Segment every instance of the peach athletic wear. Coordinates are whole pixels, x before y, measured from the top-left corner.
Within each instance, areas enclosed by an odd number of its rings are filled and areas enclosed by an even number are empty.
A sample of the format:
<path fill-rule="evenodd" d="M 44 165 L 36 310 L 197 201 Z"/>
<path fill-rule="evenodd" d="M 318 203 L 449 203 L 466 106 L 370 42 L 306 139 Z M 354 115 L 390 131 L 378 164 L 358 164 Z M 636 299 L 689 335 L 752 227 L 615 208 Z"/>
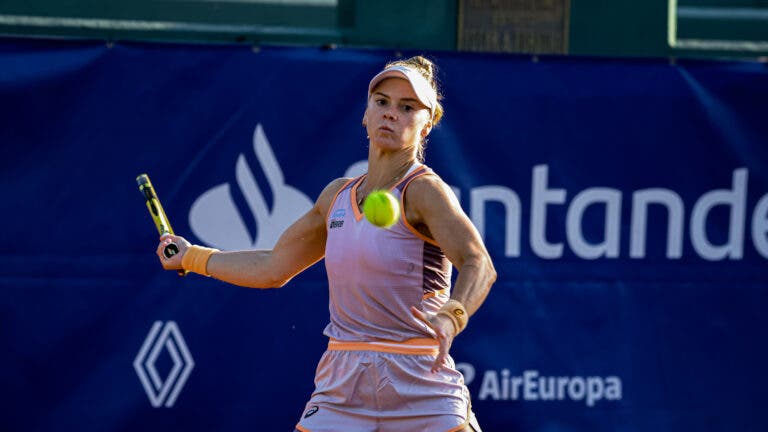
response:
<path fill-rule="evenodd" d="M 317 432 L 342 430 L 379 432 L 398 431 L 459 431 L 472 420 L 472 426 L 479 431 L 471 413 L 468 389 L 450 357 L 448 369 L 435 373 L 430 370 L 438 352 L 438 343 L 432 330 L 411 314 L 410 307 L 415 306 L 428 313 L 435 313 L 449 299 L 452 266 L 435 242 L 419 233 L 407 223 L 404 213 L 390 229 L 378 228 L 367 221 L 357 204 L 357 188 L 366 176 L 361 176 L 348 182 L 337 194 L 327 216 L 326 268 L 329 280 L 330 304 L 330 322 L 323 333 L 330 338 L 328 348 L 321 359 L 314 378 L 316 387 L 297 427 L 301 431 Z M 403 209 L 403 195 L 409 183 L 420 175 L 434 175 L 425 165 L 414 164 L 404 178 L 390 190 Z"/>
<path fill-rule="evenodd" d="M 412 315 L 409 308 L 414 305 L 429 313 L 435 313 L 449 298 L 452 266 L 439 247 L 407 224 L 403 214 L 390 229 L 383 229 L 370 224 L 357 206 L 357 187 L 366 176 L 360 176 L 341 189 L 329 211 L 325 261 L 329 282 L 330 304 L 330 323 L 323 333 L 333 339 L 345 341 L 371 341 L 380 340 L 403 341 L 414 338 L 434 337 L 432 330 Z M 402 204 L 402 194 L 409 183 L 415 178 L 430 172 L 424 165 L 418 165 L 389 191 Z"/>

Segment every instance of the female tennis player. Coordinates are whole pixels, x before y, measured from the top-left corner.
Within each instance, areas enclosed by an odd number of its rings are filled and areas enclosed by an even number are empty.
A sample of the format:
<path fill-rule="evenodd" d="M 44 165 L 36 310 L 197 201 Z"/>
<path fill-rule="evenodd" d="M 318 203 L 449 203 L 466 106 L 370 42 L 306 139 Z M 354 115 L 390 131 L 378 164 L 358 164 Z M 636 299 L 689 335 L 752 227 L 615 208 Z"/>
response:
<path fill-rule="evenodd" d="M 338 178 L 326 186 L 311 209 L 284 232 L 273 249 L 226 252 L 192 245 L 180 236 L 164 235 L 156 249 L 165 270 L 185 269 L 241 286 L 259 288 L 281 287 L 298 274 L 324 257 L 329 280 L 330 322 L 323 333 L 330 338 L 328 346 L 317 367 L 314 390 L 294 430 L 304 432 L 345 431 L 397 432 L 406 431 L 481 431 L 471 409 L 469 393 L 449 353 L 453 341 L 485 299 L 496 276 L 489 254 L 449 186 L 423 163 L 424 141 L 444 114 L 435 82 L 433 62 L 419 56 L 389 64 L 370 81 L 363 123 L 369 138 L 368 173 L 357 178 Z M 388 189 L 398 200 L 402 210 L 399 220 L 389 229 L 375 227 L 364 218 L 360 207 L 369 192 Z M 180 253 L 167 259 L 161 250 L 172 241 L 179 246 Z M 450 286 L 452 265 L 460 271 L 452 290 Z"/>

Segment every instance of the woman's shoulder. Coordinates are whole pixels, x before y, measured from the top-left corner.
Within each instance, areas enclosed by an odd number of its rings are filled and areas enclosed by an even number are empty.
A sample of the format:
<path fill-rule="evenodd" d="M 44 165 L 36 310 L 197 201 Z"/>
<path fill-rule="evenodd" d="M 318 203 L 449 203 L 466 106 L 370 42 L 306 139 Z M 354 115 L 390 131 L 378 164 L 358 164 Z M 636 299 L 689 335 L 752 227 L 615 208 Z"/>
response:
<path fill-rule="evenodd" d="M 425 223 L 429 215 L 442 215 L 453 212 L 456 208 L 460 208 L 458 198 L 453 190 L 445 181 L 432 171 L 429 171 L 413 179 L 409 184 L 403 195 L 406 218 L 411 225 L 415 227 Z"/>
<path fill-rule="evenodd" d="M 458 203 L 458 198 L 452 188 L 437 174 L 431 170 L 427 170 L 423 174 L 416 177 L 410 182 L 404 192 L 404 199 L 406 206 L 419 210 L 426 206 L 433 206 L 438 202 L 448 203 L 453 205 Z"/>
<path fill-rule="evenodd" d="M 335 179 L 328 183 L 320 194 L 316 202 L 316 205 L 321 212 L 325 213 L 329 209 L 338 193 L 349 183 L 355 179 L 353 178 L 345 177 L 341 177 Z"/>
<path fill-rule="evenodd" d="M 346 177 L 340 177 L 333 180 L 326 186 L 321 194 L 321 196 L 326 193 L 330 193 L 334 195 L 339 192 L 342 188 L 354 180 L 356 178 Z"/>
<path fill-rule="evenodd" d="M 427 197 L 433 197 L 436 195 L 443 195 L 446 191 L 453 195 L 451 187 L 433 170 L 425 166 L 426 169 L 421 172 L 410 181 L 406 190 L 409 195 L 414 195 Z"/>

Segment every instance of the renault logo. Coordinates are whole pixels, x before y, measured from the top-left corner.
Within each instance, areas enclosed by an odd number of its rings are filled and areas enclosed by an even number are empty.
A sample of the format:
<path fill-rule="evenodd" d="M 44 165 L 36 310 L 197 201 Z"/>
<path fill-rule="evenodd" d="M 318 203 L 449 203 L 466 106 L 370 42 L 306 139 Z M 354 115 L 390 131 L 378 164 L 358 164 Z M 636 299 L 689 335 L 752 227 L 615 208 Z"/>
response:
<path fill-rule="evenodd" d="M 169 407 L 173 406 L 189 375 L 194 367 L 194 362 L 188 350 L 183 338 L 174 321 L 168 321 L 163 325 L 163 321 L 156 321 L 150 330 L 133 364 L 153 407 L 157 408 L 162 406 Z M 158 357 L 162 354 L 163 350 L 167 351 L 173 361 L 173 366 L 167 376 L 163 378 L 159 374 L 155 366 Z"/>

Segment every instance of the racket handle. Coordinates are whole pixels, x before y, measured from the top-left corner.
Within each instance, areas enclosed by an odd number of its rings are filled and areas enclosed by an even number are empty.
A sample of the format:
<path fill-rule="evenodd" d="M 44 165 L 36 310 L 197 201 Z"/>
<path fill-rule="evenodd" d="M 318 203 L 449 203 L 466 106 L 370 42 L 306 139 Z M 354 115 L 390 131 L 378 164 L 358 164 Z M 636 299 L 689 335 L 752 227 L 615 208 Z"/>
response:
<path fill-rule="evenodd" d="M 171 243 L 167 245 L 166 245 L 163 250 L 163 254 L 166 258 L 170 258 L 179 253 L 179 249 L 177 245 L 175 243 Z M 185 276 L 187 273 L 187 271 L 183 269 L 180 269 L 176 271 L 179 275 L 180 276 Z"/>
<path fill-rule="evenodd" d="M 164 247 L 163 252 L 164 256 L 169 259 L 175 255 L 179 253 L 179 249 L 177 245 L 174 243 L 170 243 Z"/>

